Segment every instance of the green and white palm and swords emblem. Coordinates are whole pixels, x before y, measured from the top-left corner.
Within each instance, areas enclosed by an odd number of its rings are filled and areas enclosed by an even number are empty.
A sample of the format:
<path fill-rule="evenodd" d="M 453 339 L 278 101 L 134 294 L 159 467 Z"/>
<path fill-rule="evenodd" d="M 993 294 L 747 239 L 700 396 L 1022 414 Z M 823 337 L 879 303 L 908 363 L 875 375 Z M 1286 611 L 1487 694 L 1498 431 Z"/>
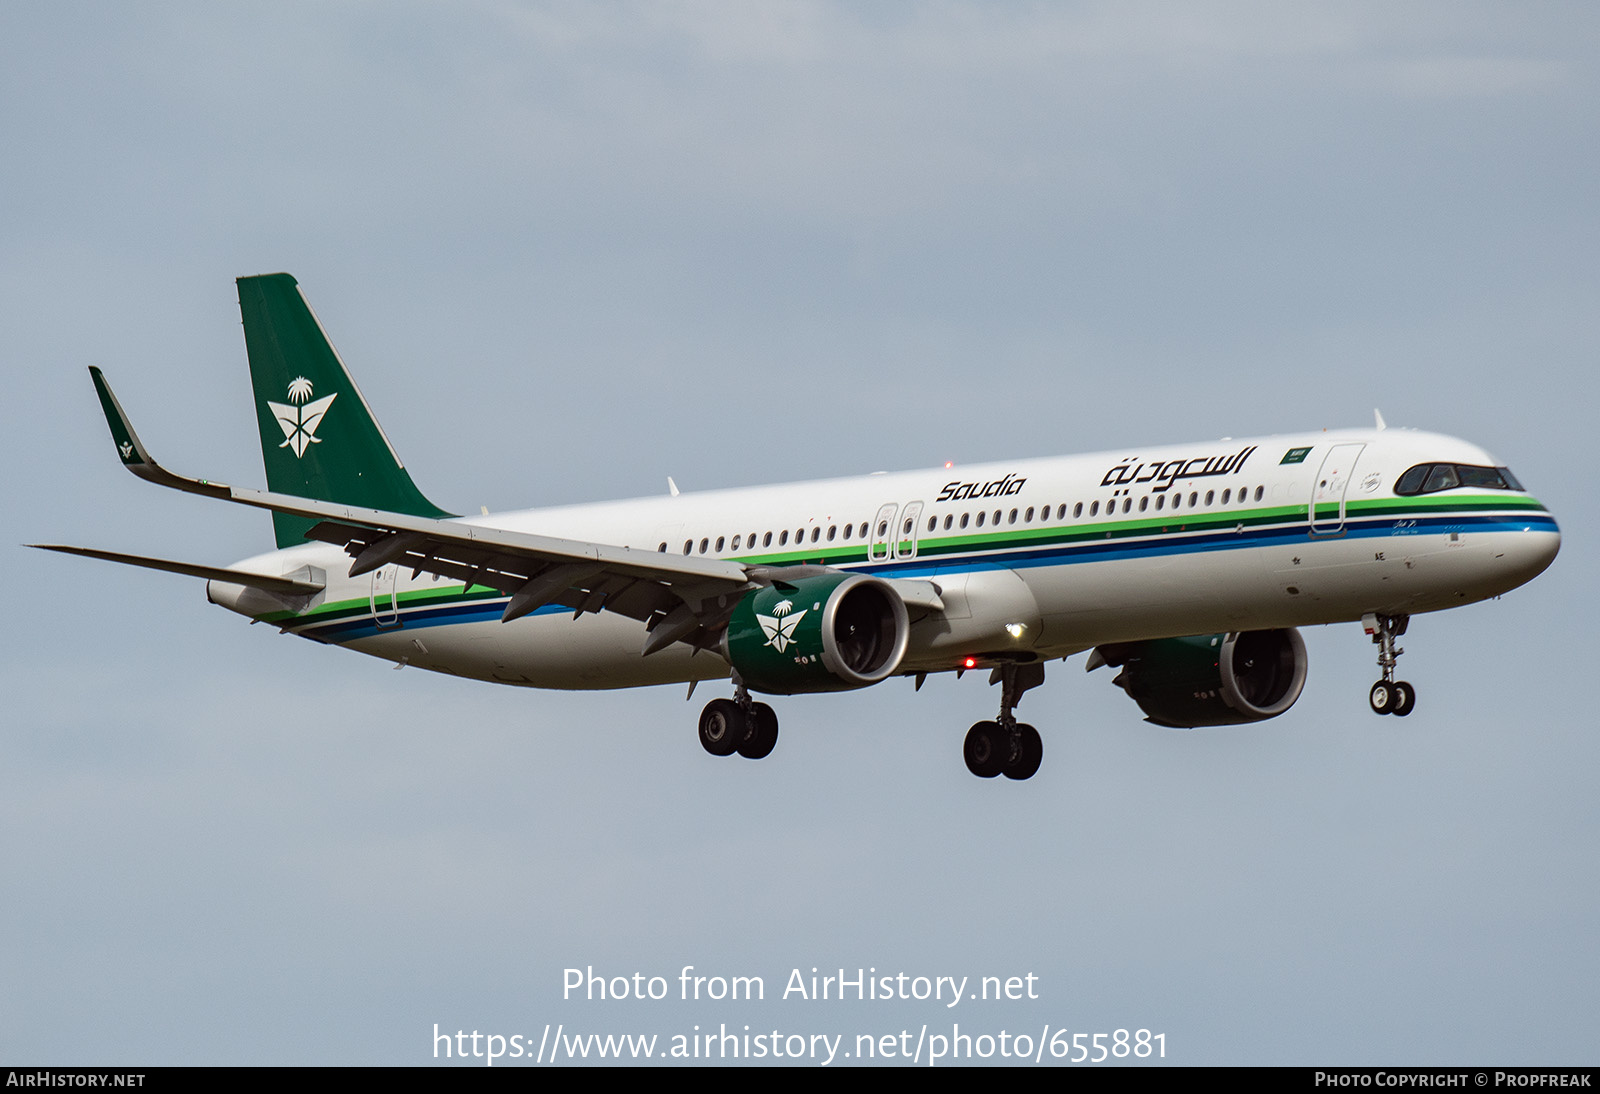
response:
<path fill-rule="evenodd" d="M 771 616 L 756 614 L 755 618 L 768 640 L 765 645 L 773 647 L 780 653 L 785 652 L 788 646 L 795 641 L 795 629 L 807 613 L 807 609 L 792 613 L 793 603 L 786 599 L 775 605 Z"/>
<path fill-rule="evenodd" d="M 311 444 L 322 442 L 315 434 L 329 408 L 337 397 L 337 393 L 312 401 L 313 387 L 310 381 L 303 376 L 298 376 L 289 384 L 287 395 L 290 402 L 285 404 L 268 401 L 269 406 L 286 438 L 278 447 L 290 447 L 299 459 Z"/>

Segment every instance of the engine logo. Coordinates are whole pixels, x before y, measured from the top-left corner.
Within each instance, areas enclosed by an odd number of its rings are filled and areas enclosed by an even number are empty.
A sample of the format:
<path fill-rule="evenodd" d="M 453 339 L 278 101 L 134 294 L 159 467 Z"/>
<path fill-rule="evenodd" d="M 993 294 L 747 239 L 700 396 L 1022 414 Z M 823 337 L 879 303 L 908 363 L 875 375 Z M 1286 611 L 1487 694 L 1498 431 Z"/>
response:
<path fill-rule="evenodd" d="M 776 649 L 779 654 L 784 653 L 789 645 L 794 644 L 794 632 L 799 623 L 807 615 L 807 610 L 792 612 L 792 601 L 782 600 L 773 607 L 774 616 L 755 615 L 756 621 L 768 638 L 765 645 Z"/>

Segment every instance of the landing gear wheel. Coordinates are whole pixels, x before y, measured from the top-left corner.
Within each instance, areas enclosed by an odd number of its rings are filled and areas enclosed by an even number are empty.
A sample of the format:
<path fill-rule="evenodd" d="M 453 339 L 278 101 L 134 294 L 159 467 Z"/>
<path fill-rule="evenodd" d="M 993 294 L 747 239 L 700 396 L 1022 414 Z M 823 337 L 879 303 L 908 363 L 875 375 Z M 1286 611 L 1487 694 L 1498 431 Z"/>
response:
<path fill-rule="evenodd" d="M 1042 740 L 1036 729 L 1028 724 L 1019 723 L 1016 728 L 1020 739 L 1017 754 L 1005 765 L 1003 773 L 1009 778 L 1018 781 L 1028 779 L 1036 773 L 1042 762 Z"/>
<path fill-rule="evenodd" d="M 1373 711 L 1378 714 L 1408 715 L 1415 707 L 1415 692 L 1410 684 L 1393 680 L 1398 658 L 1404 651 L 1395 644 L 1395 639 L 1406 632 L 1410 618 L 1405 615 L 1392 616 L 1369 613 L 1362 616 L 1363 628 L 1379 647 L 1378 663 L 1381 673 L 1380 681 L 1373 685 L 1369 698 Z"/>
<path fill-rule="evenodd" d="M 738 753 L 743 757 L 754 760 L 763 759 L 772 752 L 778 737 L 778 721 L 772 707 L 763 703 L 754 703 L 749 713 L 751 728 L 749 735 L 737 746 Z"/>
<path fill-rule="evenodd" d="M 997 723 L 989 721 L 975 723 L 969 730 L 964 743 L 964 759 L 971 773 L 982 778 L 992 778 L 1000 774 L 1009 753 L 1009 741 Z"/>
<path fill-rule="evenodd" d="M 716 699 L 707 704 L 699 719 L 699 739 L 706 751 L 715 756 L 726 756 L 732 754 L 749 735 L 751 727 L 749 721 L 737 703 L 727 699 Z"/>
<path fill-rule="evenodd" d="M 1382 715 L 1392 713 L 1396 704 L 1395 685 L 1381 680 L 1372 686 L 1369 696 L 1369 702 L 1373 711 L 1377 714 Z"/>

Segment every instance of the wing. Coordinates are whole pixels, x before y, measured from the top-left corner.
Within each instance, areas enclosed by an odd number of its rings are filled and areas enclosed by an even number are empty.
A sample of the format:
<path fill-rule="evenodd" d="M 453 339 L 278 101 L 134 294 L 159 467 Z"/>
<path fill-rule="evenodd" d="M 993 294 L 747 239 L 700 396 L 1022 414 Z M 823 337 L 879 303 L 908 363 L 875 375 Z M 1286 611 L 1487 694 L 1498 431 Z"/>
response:
<path fill-rule="evenodd" d="M 122 462 L 134 475 L 162 486 L 315 520 L 310 537 L 341 546 L 352 556 L 351 577 L 392 563 L 504 592 L 509 598 L 502 619 L 510 621 L 552 602 L 573 608 L 576 613 L 610 610 L 642 621 L 648 630 L 642 653 L 650 654 L 678 640 L 708 647 L 716 642 L 740 596 L 766 582 L 744 566 L 726 560 L 684 556 L 530 534 L 451 520 L 437 520 L 232 486 L 173 474 L 156 462 L 143 445 L 99 368 L 91 368 L 91 374 Z"/>
<path fill-rule="evenodd" d="M 99 369 L 90 370 L 124 464 L 134 474 L 158 485 L 315 520 L 308 537 L 340 546 L 354 559 L 349 572 L 352 578 L 391 564 L 497 590 L 509 596 L 501 620 L 509 621 L 552 603 L 574 609 L 575 615 L 608 610 L 642 621 L 647 631 L 641 654 L 648 655 L 678 641 L 706 648 L 718 643 L 736 604 L 748 591 L 782 580 L 826 572 L 821 566 L 760 567 L 714 558 L 688 556 L 544 536 L 449 519 L 433 519 L 238 487 L 175 475 L 159 465 L 144 448 Z M 942 611 L 938 587 L 923 581 L 889 580 L 909 606 Z"/>
<path fill-rule="evenodd" d="M 666 554 L 394 514 L 348 511 L 315 524 L 308 537 L 339 545 L 352 557 L 351 577 L 392 564 L 498 590 L 509 596 L 501 621 L 510 621 L 553 602 L 573 609 L 576 616 L 587 612 L 612 611 L 644 622 L 648 633 L 641 653 L 648 655 L 678 640 L 702 647 L 716 644 L 742 594 L 759 586 L 744 566 L 722 560 Z M 276 498 L 236 496 L 233 500 L 308 516 L 321 515 L 326 503 Z"/>
<path fill-rule="evenodd" d="M 139 567 L 257 588 L 280 596 L 306 598 L 324 590 L 322 582 L 304 581 L 292 577 L 257 573 L 226 567 L 217 567 L 74 546 L 50 544 L 27 544 L 30 547 L 120 563 Z"/>

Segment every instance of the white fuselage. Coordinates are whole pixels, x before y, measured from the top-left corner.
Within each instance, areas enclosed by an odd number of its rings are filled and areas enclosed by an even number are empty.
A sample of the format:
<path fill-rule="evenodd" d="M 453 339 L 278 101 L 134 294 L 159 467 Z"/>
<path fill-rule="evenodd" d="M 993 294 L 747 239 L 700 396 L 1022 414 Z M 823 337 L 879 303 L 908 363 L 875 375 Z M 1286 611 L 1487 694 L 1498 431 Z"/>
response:
<path fill-rule="evenodd" d="M 1405 498 L 1394 493 L 1400 474 L 1420 463 L 1495 466 L 1483 450 L 1451 437 L 1401 430 L 1355 430 L 1213 442 L 628 500 L 464 518 L 462 523 L 613 545 L 776 565 L 808 563 L 934 583 L 944 610 L 915 611 L 902 673 L 956 670 L 966 657 L 1024 652 L 1050 659 L 1111 642 L 1355 620 L 1367 613 L 1404 616 L 1481 600 L 1515 588 L 1546 568 L 1559 549 L 1559 530 L 1548 512 L 1523 491 L 1464 487 Z M 224 606 L 309 637 L 424 668 L 505 683 L 554 688 L 609 688 L 727 677 L 730 668 L 717 654 L 678 645 L 641 657 L 644 624 L 607 612 L 577 617 L 557 606 L 502 624 L 503 594 L 389 566 L 351 580 L 347 555 L 330 545 L 309 544 L 244 561 L 238 569 L 326 581 L 324 593 L 295 606 L 258 591 L 212 581 L 208 595 Z"/>

